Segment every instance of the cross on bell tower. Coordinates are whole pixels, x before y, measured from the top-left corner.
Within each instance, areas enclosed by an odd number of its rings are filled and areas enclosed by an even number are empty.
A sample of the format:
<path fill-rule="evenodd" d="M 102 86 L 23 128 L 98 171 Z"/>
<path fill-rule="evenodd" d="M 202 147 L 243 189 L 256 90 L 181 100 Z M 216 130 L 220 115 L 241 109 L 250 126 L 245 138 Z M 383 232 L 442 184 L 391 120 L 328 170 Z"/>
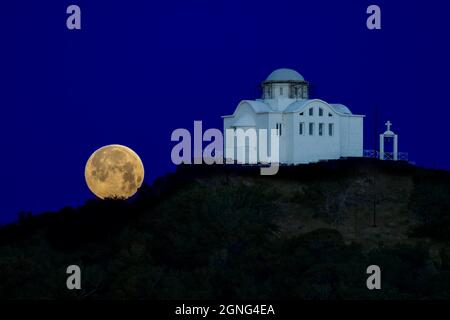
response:
<path fill-rule="evenodd" d="M 387 128 L 387 131 L 390 131 L 390 126 L 391 128 L 392 123 L 388 120 L 385 124 Z"/>
<path fill-rule="evenodd" d="M 387 128 L 387 130 L 382 134 L 380 134 L 380 150 L 379 154 L 380 160 L 392 160 L 397 161 L 398 159 L 398 136 L 392 131 L 391 130 L 392 123 L 388 120 L 385 124 Z M 392 153 L 388 153 L 384 151 L 384 142 L 385 138 L 393 138 L 393 151 Z"/>

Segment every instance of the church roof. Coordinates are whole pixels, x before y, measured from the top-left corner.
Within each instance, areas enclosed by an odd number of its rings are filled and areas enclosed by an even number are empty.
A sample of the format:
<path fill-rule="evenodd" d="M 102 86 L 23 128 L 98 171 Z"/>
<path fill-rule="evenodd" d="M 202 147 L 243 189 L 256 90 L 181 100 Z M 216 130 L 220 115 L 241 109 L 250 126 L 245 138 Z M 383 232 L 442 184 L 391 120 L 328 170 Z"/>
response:
<path fill-rule="evenodd" d="M 269 106 L 269 105 L 261 101 L 255 100 L 242 100 L 240 104 L 244 103 L 248 103 L 251 106 L 255 113 L 259 113 L 272 112 L 272 110 Z"/>
<path fill-rule="evenodd" d="M 252 127 L 256 126 L 256 123 L 254 119 L 249 114 L 245 114 L 235 120 L 232 125 L 232 126 L 237 127 Z"/>
<path fill-rule="evenodd" d="M 255 113 L 291 113 L 300 111 L 305 106 L 311 102 L 315 101 L 325 103 L 336 112 L 339 114 L 348 115 L 353 115 L 349 108 L 342 104 L 330 104 L 320 99 L 300 99 L 302 100 L 297 100 L 289 104 L 284 110 L 280 111 L 272 109 L 269 104 L 260 100 L 243 100 L 240 102 L 238 107 L 244 104 L 248 104 L 252 108 Z M 245 119 L 247 120 L 238 126 L 254 126 L 254 119 Z M 223 116 L 224 117 L 231 117 L 236 115 L 236 110 L 233 115 Z M 237 126 L 237 124 L 235 123 L 232 125 Z"/>
<path fill-rule="evenodd" d="M 266 79 L 266 81 L 304 81 L 304 78 L 301 74 L 296 71 L 292 69 L 285 68 L 281 68 L 273 71 Z"/>
<path fill-rule="evenodd" d="M 240 106 L 246 105 L 246 104 L 250 106 L 253 111 L 258 114 L 259 113 L 269 113 L 274 112 L 267 103 L 264 102 L 260 100 L 242 100 L 239 104 L 235 110 L 235 112 L 231 115 L 222 116 L 223 118 L 236 116 L 237 110 L 242 107 Z"/>
<path fill-rule="evenodd" d="M 289 105 L 283 112 L 287 113 L 294 112 L 295 112 L 303 107 L 303 106 L 312 101 L 313 100 L 304 99 L 306 100 L 298 100 L 290 104 Z"/>
<path fill-rule="evenodd" d="M 324 101 L 317 99 L 306 99 L 304 100 L 298 100 L 290 104 L 283 112 L 286 113 L 294 112 L 298 111 L 310 102 L 315 101 L 321 101 L 325 103 Z M 341 104 L 327 104 L 335 111 L 341 114 L 352 115 L 352 113 L 345 105 Z"/>
<path fill-rule="evenodd" d="M 342 104 L 330 104 L 333 109 L 337 112 L 340 113 L 347 114 L 351 115 L 352 113 L 349 109 L 349 108 Z"/>

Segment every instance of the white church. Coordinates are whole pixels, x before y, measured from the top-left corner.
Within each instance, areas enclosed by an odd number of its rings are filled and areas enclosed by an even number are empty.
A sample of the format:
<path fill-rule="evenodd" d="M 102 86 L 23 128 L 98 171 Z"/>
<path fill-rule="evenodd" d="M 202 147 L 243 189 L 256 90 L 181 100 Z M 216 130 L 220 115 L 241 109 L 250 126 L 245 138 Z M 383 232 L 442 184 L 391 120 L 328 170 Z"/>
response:
<path fill-rule="evenodd" d="M 313 162 L 330 159 L 338 159 L 342 157 L 363 157 L 363 123 L 364 115 L 353 114 L 347 107 L 341 104 L 332 104 L 319 99 L 309 99 L 309 83 L 295 70 L 282 68 L 274 71 L 262 82 L 262 98 L 254 100 L 242 100 L 237 106 L 232 115 L 223 116 L 224 126 L 224 132 L 228 129 L 241 129 L 245 131 L 249 129 L 266 129 L 268 133 L 268 150 L 270 150 L 270 129 L 276 129 L 279 137 L 279 162 L 286 164 L 296 164 Z M 258 153 L 258 145 L 239 145 L 237 139 L 232 143 L 225 138 L 225 155 L 233 154 L 232 160 L 238 160 L 237 155 L 240 148 L 245 148 L 246 163 L 252 163 L 248 153 L 252 151 Z M 259 156 L 255 162 L 259 162 Z"/>

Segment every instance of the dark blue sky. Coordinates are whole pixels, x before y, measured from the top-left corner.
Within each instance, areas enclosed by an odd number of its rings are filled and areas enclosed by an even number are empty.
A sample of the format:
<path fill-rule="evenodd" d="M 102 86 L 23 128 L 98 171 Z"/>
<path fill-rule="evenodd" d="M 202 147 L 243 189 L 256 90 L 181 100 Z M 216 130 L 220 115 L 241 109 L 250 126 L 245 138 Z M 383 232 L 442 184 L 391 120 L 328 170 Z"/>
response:
<path fill-rule="evenodd" d="M 86 186 L 83 173 L 86 160 L 95 149 L 107 144 L 117 143 L 129 146 L 140 155 L 145 165 L 147 182 L 173 169 L 170 159 L 172 130 L 179 127 L 192 128 L 194 120 L 203 120 L 205 127 L 222 127 L 221 115 L 232 113 L 240 99 L 259 97 L 258 84 L 276 67 L 294 68 L 315 86 L 315 96 L 330 102 L 344 103 L 355 113 L 365 114 L 365 149 L 372 148 L 373 109 L 379 106 L 379 130 L 386 119 L 391 119 L 399 136 L 399 150 L 409 152 L 410 158 L 420 166 L 450 169 L 449 131 L 450 45 L 449 5 L 444 1 L 432 0 L 424 2 L 364 0 L 266 1 L 219 0 L 163 1 L 2 1 L 0 13 L 2 82 L 0 93 L 2 154 L 0 158 L 1 182 L 0 221 L 10 221 L 20 209 L 39 212 L 82 203 L 92 196 Z M 70 31 L 65 27 L 66 9 L 69 4 L 79 4 L 82 10 L 82 31 Z M 382 31 L 369 31 L 366 27 L 366 7 L 377 3 L 382 9 Z"/>

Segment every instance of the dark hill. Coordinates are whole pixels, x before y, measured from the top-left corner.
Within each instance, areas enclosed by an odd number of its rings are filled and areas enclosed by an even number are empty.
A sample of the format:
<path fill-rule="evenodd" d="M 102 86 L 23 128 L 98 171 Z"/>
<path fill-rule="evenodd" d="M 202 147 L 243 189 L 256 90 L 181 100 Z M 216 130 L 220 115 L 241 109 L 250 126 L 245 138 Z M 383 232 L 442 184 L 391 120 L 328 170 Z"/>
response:
<path fill-rule="evenodd" d="M 176 172 L 159 179 L 151 186 L 144 186 L 132 201 L 90 201 L 78 208 L 64 208 L 58 212 L 35 215 L 21 213 L 18 223 L 0 228 L 0 299 L 116 299 L 241 298 L 368 299 L 417 299 L 450 298 L 450 172 L 421 169 L 401 162 L 384 162 L 367 159 L 350 159 L 299 166 L 284 166 L 276 176 L 260 176 L 258 167 L 218 166 L 180 166 Z M 82 291 L 66 290 L 66 267 L 74 263 L 82 268 Z M 373 263 L 382 268 L 382 290 L 369 291 L 366 287 L 366 267 Z"/>

